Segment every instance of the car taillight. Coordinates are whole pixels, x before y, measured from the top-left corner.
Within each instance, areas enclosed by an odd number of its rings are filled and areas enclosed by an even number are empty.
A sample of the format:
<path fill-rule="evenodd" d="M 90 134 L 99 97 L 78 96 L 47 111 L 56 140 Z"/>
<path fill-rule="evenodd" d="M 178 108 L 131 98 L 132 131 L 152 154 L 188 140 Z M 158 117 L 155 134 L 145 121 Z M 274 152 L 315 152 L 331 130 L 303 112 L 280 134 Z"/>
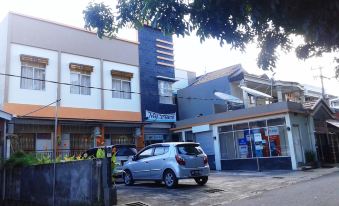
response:
<path fill-rule="evenodd" d="M 206 155 L 204 158 L 204 163 L 205 165 L 208 164 L 208 159 Z"/>
<path fill-rule="evenodd" d="M 181 165 L 185 165 L 185 160 L 181 157 L 178 155 L 175 156 L 175 157 L 178 164 Z"/>

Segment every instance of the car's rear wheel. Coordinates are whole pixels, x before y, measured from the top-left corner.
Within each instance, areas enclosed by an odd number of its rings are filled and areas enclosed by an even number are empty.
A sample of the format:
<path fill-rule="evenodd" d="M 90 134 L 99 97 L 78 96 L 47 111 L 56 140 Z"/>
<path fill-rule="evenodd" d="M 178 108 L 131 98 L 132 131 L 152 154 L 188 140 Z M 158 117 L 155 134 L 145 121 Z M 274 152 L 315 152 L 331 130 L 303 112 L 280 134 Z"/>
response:
<path fill-rule="evenodd" d="M 204 177 L 200 177 L 194 178 L 194 179 L 198 185 L 202 185 L 201 186 L 206 184 L 208 180 L 208 176 L 202 176 Z"/>
<path fill-rule="evenodd" d="M 163 180 L 167 188 L 175 188 L 177 185 L 178 184 L 178 180 L 175 174 L 172 170 L 166 170 L 164 173 Z"/>
<path fill-rule="evenodd" d="M 125 170 L 123 176 L 123 178 L 125 185 L 133 185 L 134 183 L 133 177 L 130 171 L 129 170 Z"/>

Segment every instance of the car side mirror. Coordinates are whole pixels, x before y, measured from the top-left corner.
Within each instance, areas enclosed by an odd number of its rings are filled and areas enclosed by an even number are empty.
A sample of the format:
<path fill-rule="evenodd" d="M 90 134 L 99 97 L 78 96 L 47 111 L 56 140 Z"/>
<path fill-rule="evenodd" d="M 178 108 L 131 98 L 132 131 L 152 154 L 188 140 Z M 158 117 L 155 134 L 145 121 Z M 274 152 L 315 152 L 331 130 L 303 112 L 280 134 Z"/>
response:
<path fill-rule="evenodd" d="M 132 161 L 136 161 L 137 160 L 137 156 L 135 154 L 132 158 Z"/>

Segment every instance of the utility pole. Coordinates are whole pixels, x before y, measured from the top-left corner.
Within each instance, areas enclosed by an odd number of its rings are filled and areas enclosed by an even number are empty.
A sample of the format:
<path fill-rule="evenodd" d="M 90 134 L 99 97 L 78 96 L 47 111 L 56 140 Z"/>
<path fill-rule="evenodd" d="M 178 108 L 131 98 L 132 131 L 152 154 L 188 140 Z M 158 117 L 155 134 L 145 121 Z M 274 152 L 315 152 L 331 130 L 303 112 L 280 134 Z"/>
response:
<path fill-rule="evenodd" d="M 326 99 L 324 85 L 324 80 L 323 82 L 324 77 L 326 79 L 331 79 L 325 76 L 323 76 L 322 69 L 324 68 L 320 67 L 317 67 L 319 68 L 311 68 L 311 70 L 319 70 L 319 76 L 315 76 L 315 78 L 319 77 L 321 81 L 322 93 L 322 97 L 325 101 Z"/>
<path fill-rule="evenodd" d="M 57 99 L 55 102 L 55 111 L 54 126 L 54 130 L 53 147 L 53 184 L 52 188 L 53 192 L 52 198 L 53 202 L 53 206 L 55 205 L 55 193 L 56 175 L 56 162 L 57 152 L 56 154 L 57 148 L 57 141 L 58 129 L 57 131 L 58 125 L 58 111 L 59 103 L 61 99 Z"/>

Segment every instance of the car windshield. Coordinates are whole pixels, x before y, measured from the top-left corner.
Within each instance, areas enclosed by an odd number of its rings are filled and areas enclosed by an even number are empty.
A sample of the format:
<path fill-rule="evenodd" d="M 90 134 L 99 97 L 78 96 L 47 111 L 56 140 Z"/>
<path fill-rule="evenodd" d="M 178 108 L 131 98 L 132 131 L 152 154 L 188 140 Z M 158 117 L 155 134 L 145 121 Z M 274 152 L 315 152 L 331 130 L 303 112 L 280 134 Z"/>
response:
<path fill-rule="evenodd" d="M 199 145 L 195 144 L 187 144 L 183 145 L 178 145 L 177 148 L 179 154 L 188 155 L 197 155 L 202 154 L 202 151 Z"/>

